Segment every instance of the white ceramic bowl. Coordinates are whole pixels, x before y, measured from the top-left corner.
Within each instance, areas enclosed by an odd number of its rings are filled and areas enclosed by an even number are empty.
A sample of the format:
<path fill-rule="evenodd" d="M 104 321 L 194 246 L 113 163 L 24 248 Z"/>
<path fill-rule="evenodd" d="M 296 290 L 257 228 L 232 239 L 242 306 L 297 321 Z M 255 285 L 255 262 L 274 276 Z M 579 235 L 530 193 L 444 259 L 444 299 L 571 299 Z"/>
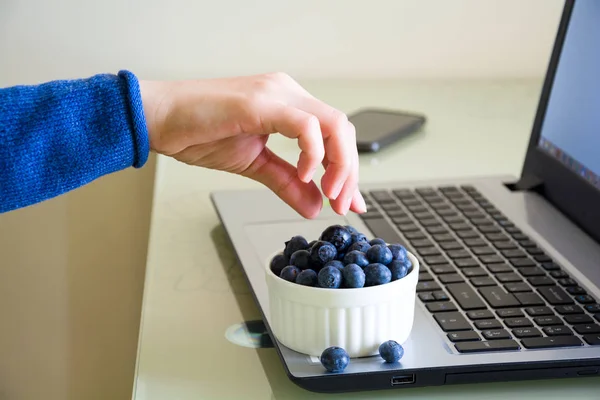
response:
<path fill-rule="evenodd" d="M 376 355 L 381 343 L 390 339 L 403 344 L 409 336 L 413 325 L 416 293 L 419 271 L 419 262 L 413 254 L 407 253 L 413 265 L 412 271 L 403 278 L 386 284 L 369 287 L 349 289 L 330 289 L 305 286 L 289 282 L 275 275 L 270 268 L 271 257 L 266 264 L 266 277 L 269 295 L 270 311 L 270 325 L 274 335 L 284 346 L 301 353 L 318 357 L 327 347 L 336 346 L 344 348 L 352 358 Z"/>

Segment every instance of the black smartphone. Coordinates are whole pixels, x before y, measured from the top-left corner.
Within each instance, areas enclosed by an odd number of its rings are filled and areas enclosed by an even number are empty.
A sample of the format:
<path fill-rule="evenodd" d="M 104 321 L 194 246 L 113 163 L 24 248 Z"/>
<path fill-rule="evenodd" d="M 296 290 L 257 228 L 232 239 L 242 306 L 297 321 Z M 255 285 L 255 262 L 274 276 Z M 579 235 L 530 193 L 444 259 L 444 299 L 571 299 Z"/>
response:
<path fill-rule="evenodd" d="M 359 152 L 376 152 L 385 147 L 409 135 L 419 131 L 426 121 L 426 117 L 421 114 L 406 112 L 403 111 L 370 108 L 366 109 L 361 109 L 348 116 L 348 118 L 356 128 L 357 148 Z"/>

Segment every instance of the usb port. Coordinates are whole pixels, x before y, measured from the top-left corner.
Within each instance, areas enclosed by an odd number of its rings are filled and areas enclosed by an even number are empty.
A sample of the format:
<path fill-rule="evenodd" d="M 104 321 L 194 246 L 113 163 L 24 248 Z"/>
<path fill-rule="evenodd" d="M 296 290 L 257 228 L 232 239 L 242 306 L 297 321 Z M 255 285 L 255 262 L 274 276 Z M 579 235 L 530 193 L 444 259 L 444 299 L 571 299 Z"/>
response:
<path fill-rule="evenodd" d="M 392 377 L 391 381 L 391 385 L 394 386 L 400 385 L 411 384 L 415 383 L 415 376 L 416 375 L 413 374 L 409 375 L 401 375 Z"/>

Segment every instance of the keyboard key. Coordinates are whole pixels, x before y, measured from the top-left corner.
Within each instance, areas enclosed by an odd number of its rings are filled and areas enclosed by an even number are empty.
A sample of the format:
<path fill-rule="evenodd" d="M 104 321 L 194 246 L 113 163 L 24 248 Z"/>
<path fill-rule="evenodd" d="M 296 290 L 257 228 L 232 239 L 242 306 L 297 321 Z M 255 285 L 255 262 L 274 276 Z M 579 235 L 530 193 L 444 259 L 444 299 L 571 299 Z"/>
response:
<path fill-rule="evenodd" d="M 493 329 L 495 330 L 491 330 L 483 331 L 482 333 L 483 337 L 489 340 L 491 340 L 510 339 L 511 335 L 504 329 Z"/>
<path fill-rule="evenodd" d="M 473 230 L 465 230 L 463 231 L 459 231 L 456 233 L 458 237 L 462 238 L 460 239 L 477 238 L 481 236 L 475 231 Z"/>
<path fill-rule="evenodd" d="M 553 260 L 548 256 L 544 254 L 541 255 L 538 255 L 534 256 L 534 259 L 539 262 L 541 263 L 550 262 Z"/>
<path fill-rule="evenodd" d="M 582 304 L 586 304 L 595 303 L 595 301 L 591 296 L 587 295 L 579 295 L 575 296 L 575 298 L 576 301 Z"/>
<path fill-rule="evenodd" d="M 438 256 L 442 254 L 436 247 L 427 247 L 425 248 L 421 248 L 417 249 L 417 251 L 422 257 L 429 256 Z"/>
<path fill-rule="evenodd" d="M 371 191 L 371 196 L 378 202 L 395 202 L 394 198 L 391 195 L 387 190 L 375 190 Z"/>
<path fill-rule="evenodd" d="M 527 236 L 522 233 L 515 233 L 510 236 L 514 237 L 512 238 L 518 241 L 525 240 L 529 239 L 528 238 Z"/>
<path fill-rule="evenodd" d="M 461 275 L 457 274 L 446 274 L 439 276 L 440 281 L 445 284 L 464 282 L 464 278 Z"/>
<path fill-rule="evenodd" d="M 585 324 L 583 325 L 574 325 L 573 327 L 576 332 L 580 334 L 595 334 L 600 333 L 600 326 L 596 324 Z"/>
<path fill-rule="evenodd" d="M 387 243 L 404 243 L 404 241 L 391 225 L 389 224 L 387 220 L 380 218 L 375 219 L 371 219 L 364 221 L 366 225 L 375 237 L 383 238 Z"/>
<path fill-rule="evenodd" d="M 481 339 L 478 333 L 477 333 L 473 331 L 457 331 L 459 332 L 454 332 L 448 333 L 448 337 L 451 341 L 456 343 L 461 342 L 480 341 Z"/>
<path fill-rule="evenodd" d="M 490 255 L 496 254 L 496 251 L 492 248 L 488 246 L 484 247 L 480 247 L 474 248 L 472 249 L 473 253 L 479 256 Z"/>
<path fill-rule="evenodd" d="M 495 286 L 489 287 L 483 287 L 478 289 L 478 290 L 487 302 L 494 308 L 504 308 L 520 306 L 520 303 L 514 295 L 506 292 L 501 287 Z"/>
<path fill-rule="evenodd" d="M 418 292 L 422 292 L 426 291 L 430 292 L 432 291 L 441 290 L 440 286 L 435 282 L 433 281 L 427 281 L 425 282 L 418 282 L 416 287 L 416 291 Z"/>
<path fill-rule="evenodd" d="M 435 246 L 434 245 L 434 243 L 428 239 L 417 239 L 415 240 L 411 240 L 411 245 L 416 248 L 427 247 Z"/>
<path fill-rule="evenodd" d="M 421 239 L 426 238 L 426 236 L 422 231 L 418 230 L 418 231 L 405 232 L 404 235 L 407 239 L 411 240 L 416 239 Z"/>
<path fill-rule="evenodd" d="M 413 223 L 412 219 L 407 216 L 395 216 L 391 218 L 393 223 L 398 226 L 402 225 L 413 224 Z"/>
<path fill-rule="evenodd" d="M 528 256 L 523 251 L 519 250 L 502 250 L 501 253 L 507 258 L 525 258 Z"/>
<path fill-rule="evenodd" d="M 477 320 L 494 318 L 494 314 L 491 311 L 487 310 L 474 310 L 476 311 L 471 311 L 467 312 L 467 316 L 472 320 Z"/>
<path fill-rule="evenodd" d="M 505 230 L 509 233 L 514 235 L 515 234 L 522 234 L 522 232 L 517 228 L 513 226 L 507 226 Z"/>
<path fill-rule="evenodd" d="M 502 263 L 498 264 L 489 264 L 486 266 L 491 273 L 495 274 L 509 272 L 513 272 L 514 270 L 512 267 L 505 263 Z"/>
<path fill-rule="evenodd" d="M 462 309 L 467 311 L 470 310 L 484 309 L 487 308 L 485 304 L 477 294 L 468 284 L 464 283 L 459 283 L 455 284 L 449 284 L 446 288 L 454 299 L 459 305 Z"/>
<path fill-rule="evenodd" d="M 510 250 L 517 249 L 517 247 L 514 243 L 507 241 L 498 241 L 492 243 L 496 249 L 501 250 Z"/>
<path fill-rule="evenodd" d="M 420 272 L 418 280 L 421 281 L 431 281 L 435 279 L 427 272 Z"/>
<path fill-rule="evenodd" d="M 414 196 L 413 192 L 409 189 L 397 189 L 392 191 L 393 194 L 400 199 L 410 197 L 408 198 L 414 197 Z"/>
<path fill-rule="evenodd" d="M 454 241 L 456 240 L 453 235 L 449 234 L 434 234 L 432 236 L 435 241 L 439 243 L 449 241 Z"/>
<path fill-rule="evenodd" d="M 564 320 L 568 323 L 573 325 L 576 324 L 590 324 L 594 322 L 592 318 L 590 316 L 583 314 L 580 314 L 576 315 L 568 315 L 564 317 Z"/>
<path fill-rule="evenodd" d="M 435 296 L 434 298 L 433 293 L 429 292 L 420 292 L 422 293 L 418 293 L 418 296 L 421 301 L 425 302 L 429 302 L 436 301 Z"/>
<path fill-rule="evenodd" d="M 542 333 L 536 328 L 531 327 L 527 327 L 525 328 L 516 328 L 512 330 L 513 335 L 518 338 L 537 337 L 543 336 L 542 335 Z"/>
<path fill-rule="evenodd" d="M 494 225 L 494 222 L 488 218 L 484 218 L 475 218 L 471 219 L 471 221 L 474 225 L 479 226 Z"/>
<path fill-rule="evenodd" d="M 574 303 L 572 299 L 562 288 L 555 286 L 549 287 L 540 287 L 538 290 L 541 295 L 552 305 L 566 305 Z"/>
<path fill-rule="evenodd" d="M 410 223 L 401 223 L 396 225 L 399 230 L 403 232 L 416 231 L 420 229 L 415 224 L 411 223 Z"/>
<path fill-rule="evenodd" d="M 434 219 L 435 217 L 431 212 L 427 211 L 423 212 L 415 213 L 412 215 L 417 219 L 419 220 L 424 219 Z"/>
<path fill-rule="evenodd" d="M 439 301 L 449 301 L 450 299 L 448 295 L 445 292 L 441 291 L 436 291 L 432 293 L 434 298 Z"/>
<path fill-rule="evenodd" d="M 467 277 L 470 278 L 475 277 L 479 277 L 488 276 L 487 272 L 483 269 L 480 267 L 474 267 L 470 268 L 466 268 L 462 269 L 462 273 Z"/>
<path fill-rule="evenodd" d="M 564 279 L 558 279 L 558 283 L 562 286 L 565 287 L 576 286 L 578 285 L 577 282 L 572 279 L 568 278 Z"/>
<path fill-rule="evenodd" d="M 457 259 L 453 261 L 459 268 L 463 268 L 479 266 L 479 264 L 476 259 L 470 258 L 465 258 L 461 259 Z"/>
<path fill-rule="evenodd" d="M 518 268 L 527 267 L 531 267 L 536 265 L 534 261 L 528 258 L 510 258 L 510 263 L 514 266 Z"/>
<path fill-rule="evenodd" d="M 455 215 L 444 215 L 443 218 L 444 221 L 449 224 L 460 223 L 465 224 L 466 222 L 464 218 L 457 214 L 453 214 Z"/>
<path fill-rule="evenodd" d="M 487 320 L 479 320 L 475 322 L 475 325 L 477 329 L 482 330 L 493 329 L 497 329 L 502 328 L 502 324 L 498 321 L 494 319 L 491 319 Z"/>
<path fill-rule="evenodd" d="M 558 325 L 560 326 L 549 326 L 542 328 L 542 329 L 547 336 L 566 336 L 573 335 L 573 331 L 568 327 L 563 325 Z"/>
<path fill-rule="evenodd" d="M 537 267 L 527 267 L 519 269 L 519 272 L 522 276 L 527 277 L 542 276 L 546 276 L 546 273 L 541 268 Z"/>
<path fill-rule="evenodd" d="M 576 305 L 564 305 L 560 306 L 558 306 L 554 309 L 560 314 L 563 315 L 568 315 L 583 314 L 584 310 L 580 307 Z"/>
<path fill-rule="evenodd" d="M 560 270 L 560 266 L 557 264 L 553 262 L 544 262 L 546 263 L 541 263 L 542 268 L 543 268 L 548 271 L 555 271 Z"/>
<path fill-rule="evenodd" d="M 486 341 L 469 342 L 457 343 L 455 346 L 457 350 L 461 353 L 468 353 L 485 352 L 500 351 L 519 350 L 520 348 L 519 344 L 513 340 L 496 340 L 488 342 Z"/>
<path fill-rule="evenodd" d="M 441 312 L 456 311 L 457 309 L 455 305 L 453 303 L 449 302 L 433 302 L 435 303 L 430 303 L 426 304 L 426 308 L 431 312 L 434 313 Z"/>
<path fill-rule="evenodd" d="M 507 291 L 511 293 L 530 292 L 533 290 L 531 288 L 527 283 L 523 282 L 515 282 L 511 283 L 508 283 L 504 285 Z"/>
<path fill-rule="evenodd" d="M 514 309 L 507 309 L 499 310 L 497 311 L 497 315 L 502 318 L 507 318 L 524 317 L 523 313 L 520 309 L 516 308 Z"/>
<path fill-rule="evenodd" d="M 509 318 L 504 320 L 504 323 L 510 328 L 531 327 L 533 326 L 532 322 L 527 318 L 523 317 L 519 317 L 515 318 Z"/>
<path fill-rule="evenodd" d="M 480 238 L 472 238 L 470 239 L 465 239 L 464 242 L 468 247 L 479 247 L 486 246 L 488 245 L 486 241 Z"/>
<path fill-rule="evenodd" d="M 584 335 L 583 337 L 586 342 L 590 345 L 600 345 L 600 335 Z"/>
<path fill-rule="evenodd" d="M 588 312 L 595 313 L 600 312 L 600 305 L 596 304 L 589 304 L 584 307 Z"/>
<path fill-rule="evenodd" d="M 430 268 L 435 274 L 439 275 L 444 274 L 454 273 L 457 271 L 456 270 L 452 265 L 448 264 L 443 264 L 441 265 L 436 265 Z"/>
<path fill-rule="evenodd" d="M 495 280 L 488 276 L 489 277 L 480 277 L 472 278 L 470 281 L 473 285 L 477 287 L 492 286 L 496 285 L 496 281 Z"/>
<path fill-rule="evenodd" d="M 544 305 L 545 303 L 540 296 L 535 293 L 529 292 L 525 292 L 527 293 L 515 293 L 514 295 L 518 300 L 521 304 L 523 306 L 531 306 Z"/>
<path fill-rule="evenodd" d="M 544 316 L 540 317 L 535 317 L 534 320 L 535 323 L 540 326 L 560 325 L 564 325 L 562 321 L 559 317 L 555 316 Z"/>
<path fill-rule="evenodd" d="M 424 257 L 423 260 L 425 264 L 433 266 L 433 265 L 448 264 L 448 260 L 443 256 L 431 256 L 429 257 Z M 395 243 L 393 242 L 388 242 L 391 243 Z"/>
<path fill-rule="evenodd" d="M 565 278 L 569 278 L 569 275 L 565 272 L 561 270 L 555 270 L 550 272 L 550 276 L 557 279 Z"/>
<path fill-rule="evenodd" d="M 407 216 L 407 214 L 405 213 L 400 205 L 396 203 L 386 203 L 381 205 L 381 206 L 386 212 L 389 216 Z"/>
<path fill-rule="evenodd" d="M 554 316 L 554 313 L 552 309 L 548 307 L 544 306 L 540 307 L 530 307 L 525 309 L 525 311 L 528 315 L 533 317 L 540 316 Z"/>
<path fill-rule="evenodd" d="M 442 226 L 430 226 L 432 227 L 427 227 L 426 230 L 431 234 L 447 234 L 449 233 L 447 229 Z"/>
<path fill-rule="evenodd" d="M 517 274 L 512 272 L 510 273 L 497 274 L 496 277 L 501 283 L 520 282 L 522 282 L 522 278 Z"/>
<path fill-rule="evenodd" d="M 523 240 L 519 241 L 519 243 L 522 247 L 527 248 L 535 247 L 537 246 L 536 243 L 528 239 Z"/>
<path fill-rule="evenodd" d="M 434 314 L 434 318 L 440 326 L 445 332 L 457 331 L 468 330 L 472 330 L 471 324 L 458 312 L 447 312 L 443 313 Z"/>
<path fill-rule="evenodd" d="M 504 258 L 501 257 L 497 255 L 484 255 L 479 257 L 480 261 L 485 264 L 503 263 L 505 262 Z"/>
<path fill-rule="evenodd" d="M 465 248 L 459 243 L 455 241 L 450 241 L 446 242 L 440 243 L 440 247 L 445 250 L 461 250 Z"/>
<path fill-rule="evenodd" d="M 462 249 L 464 250 L 455 250 L 447 251 L 448 258 L 449 257 L 453 259 L 470 258 L 471 258 L 471 254 L 466 250 Z"/>
<path fill-rule="evenodd" d="M 521 340 L 522 345 L 529 349 L 554 348 L 563 347 L 569 347 L 582 346 L 583 344 L 580 339 L 574 336 L 561 336 L 557 337 L 551 337 L 529 338 L 525 338 Z"/>
<path fill-rule="evenodd" d="M 544 277 L 533 277 L 528 279 L 528 281 L 531 285 L 536 286 L 554 286 L 555 284 L 554 280 L 551 278 L 547 276 L 542 276 Z"/>
<path fill-rule="evenodd" d="M 487 234 L 486 236 L 490 241 L 495 242 L 505 242 L 510 241 L 510 238 L 506 235 L 502 233 L 494 233 L 490 234 Z"/>
<path fill-rule="evenodd" d="M 425 226 L 426 227 L 435 226 L 439 226 L 441 225 L 439 221 L 436 219 L 423 219 L 419 221 L 421 225 Z"/>
<path fill-rule="evenodd" d="M 567 286 L 566 291 L 572 295 L 577 295 L 586 294 L 587 292 L 582 288 L 578 286 L 571 286 L 573 287 L 568 287 Z"/>
<path fill-rule="evenodd" d="M 501 232 L 500 229 L 495 226 L 485 225 L 484 226 L 480 226 L 478 227 L 481 232 L 484 233 L 499 233 Z"/>

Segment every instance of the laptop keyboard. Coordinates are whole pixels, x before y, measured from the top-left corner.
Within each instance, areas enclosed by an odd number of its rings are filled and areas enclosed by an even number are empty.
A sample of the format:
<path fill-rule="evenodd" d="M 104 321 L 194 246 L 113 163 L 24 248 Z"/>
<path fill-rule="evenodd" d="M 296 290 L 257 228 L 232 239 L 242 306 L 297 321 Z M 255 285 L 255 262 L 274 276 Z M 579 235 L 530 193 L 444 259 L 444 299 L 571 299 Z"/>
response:
<path fill-rule="evenodd" d="M 473 186 L 446 187 L 388 190 L 378 190 L 363 192 L 369 211 L 360 217 L 374 235 L 390 242 L 403 243 L 421 262 L 417 296 L 460 353 L 589 346 L 600 345 L 600 304 L 530 238 L 519 229 Z"/>

